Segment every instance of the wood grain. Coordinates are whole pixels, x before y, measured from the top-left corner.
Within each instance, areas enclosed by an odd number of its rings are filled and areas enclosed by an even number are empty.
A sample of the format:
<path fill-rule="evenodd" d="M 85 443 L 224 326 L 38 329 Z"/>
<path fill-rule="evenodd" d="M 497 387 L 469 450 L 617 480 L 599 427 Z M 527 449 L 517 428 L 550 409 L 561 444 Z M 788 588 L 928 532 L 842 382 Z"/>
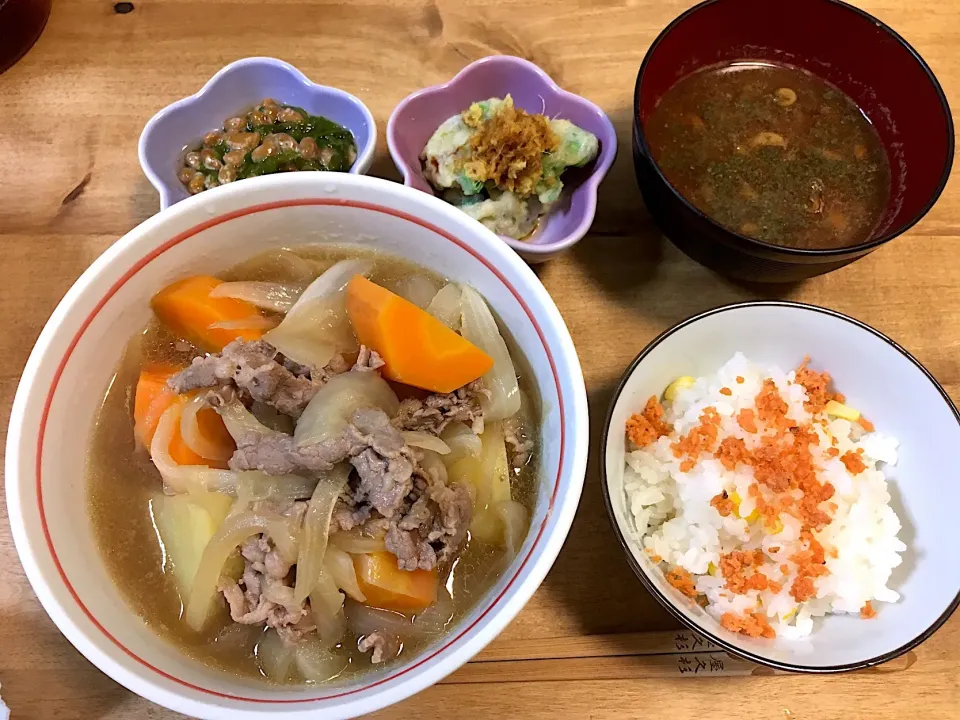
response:
<path fill-rule="evenodd" d="M 741 299 L 783 297 L 817 303 L 847 312 L 891 335 L 924 362 L 956 400 L 960 398 L 960 198 L 955 178 L 932 212 L 908 234 L 847 269 L 788 288 L 747 287 L 723 280 L 685 258 L 662 239 L 646 214 L 634 181 L 629 152 L 630 107 L 636 71 L 650 42 L 664 25 L 689 5 L 681 0 L 389 0 L 138 0 L 132 13 L 116 15 L 109 0 L 57 0 L 47 31 L 32 52 L 0 78 L 4 122 L 0 123 L 0 244 L 6 276 L 0 286 L 0 409 L 7 414 L 23 364 L 46 318 L 76 277 L 109 243 L 158 210 L 157 197 L 138 168 L 135 143 L 150 115 L 173 100 L 195 92 L 220 66 L 245 55 L 274 55 L 291 62 L 315 80 L 354 92 L 370 106 L 382 130 L 391 109 L 410 91 L 447 79 L 470 61 L 492 53 L 520 54 L 539 64 L 567 89 L 587 96 L 608 111 L 618 130 L 622 151 L 602 191 L 594 230 L 572 254 L 537 270 L 569 325 L 584 364 L 595 441 L 618 375 L 641 347 L 669 324 L 717 304 Z M 442 683 L 382 713 L 377 717 L 463 717 L 631 717 L 812 719 L 960 718 L 960 617 L 955 617 L 912 655 L 887 668 L 840 677 L 758 676 L 744 663 L 720 677 L 690 679 L 678 672 L 678 655 L 669 653 L 675 623 L 640 586 L 622 557 L 603 510 L 595 452 L 573 530 L 554 568 L 528 606 L 484 653 Z M 174 718 L 175 714 L 141 700 L 101 674 L 64 640 L 42 610 L 18 565 L 4 508 L 0 516 L 0 679 L 15 718 Z M 955 107 L 960 104 L 960 5 L 954 0 L 872 0 L 858 4 L 898 29 L 932 65 Z M 381 136 L 374 174 L 397 179 Z"/>

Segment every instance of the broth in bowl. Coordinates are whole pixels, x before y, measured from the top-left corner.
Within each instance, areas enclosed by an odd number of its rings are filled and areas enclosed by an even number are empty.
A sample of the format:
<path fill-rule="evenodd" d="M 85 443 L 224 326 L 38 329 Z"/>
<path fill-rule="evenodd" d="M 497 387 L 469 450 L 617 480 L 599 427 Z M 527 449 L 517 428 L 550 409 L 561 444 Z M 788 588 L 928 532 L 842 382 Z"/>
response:
<path fill-rule="evenodd" d="M 761 61 L 741 61 L 703 68 L 679 80 L 664 94 L 644 126 L 653 157 L 670 183 L 699 210 L 728 229 L 751 238 L 783 246 L 812 249 L 846 248 L 870 240 L 883 218 L 892 182 L 887 154 L 874 127 L 853 100 L 837 88 L 805 70 Z"/>
<path fill-rule="evenodd" d="M 204 663 L 242 676 L 263 677 L 277 683 L 320 683 L 409 657 L 444 635 L 495 583 L 524 540 L 536 495 L 538 401 L 522 370 L 522 358 L 508 346 L 481 295 L 400 259 L 343 248 L 302 247 L 261 254 L 217 277 L 192 275 L 162 289 L 151 302 L 156 318 L 131 341 L 105 397 L 92 438 L 87 469 L 89 505 L 103 561 L 131 606 L 152 629 Z"/>

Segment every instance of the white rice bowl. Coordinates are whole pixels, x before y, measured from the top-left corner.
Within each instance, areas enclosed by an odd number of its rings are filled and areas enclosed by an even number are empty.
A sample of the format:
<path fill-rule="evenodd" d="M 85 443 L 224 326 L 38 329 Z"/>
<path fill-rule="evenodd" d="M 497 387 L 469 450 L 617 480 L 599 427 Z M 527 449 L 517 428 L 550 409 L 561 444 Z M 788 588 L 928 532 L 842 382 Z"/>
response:
<path fill-rule="evenodd" d="M 800 519 L 784 512 L 778 515 L 782 529 L 772 533 L 759 518 L 747 523 L 757 504 L 748 489 L 755 484 L 771 498 L 770 490 L 755 482 L 752 468 L 741 463 L 730 471 L 709 453 L 703 453 L 694 468 L 684 473 L 670 445 L 698 425 L 704 408 L 713 406 L 721 417 L 719 439 L 731 437 L 743 439 L 748 449 L 758 446 L 759 437 L 740 428 L 735 416 L 741 409 L 752 409 L 765 378 L 773 379 L 787 404 L 789 418 L 806 425 L 814 418 L 803 406 L 808 398 L 803 386 L 793 382 L 795 374 L 773 366 L 762 368 L 738 353 L 714 374 L 697 379 L 691 387 L 679 389 L 674 401 L 665 403 L 665 419 L 675 430 L 646 447 L 626 452 L 623 488 L 637 535 L 650 556 L 662 558 L 661 567 L 679 567 L 696 576 L 696 591 L 706 598 L 706 611 L 718 620 L 726 613 L 763 612 L 778 638 L 797 638 L 811 634 L 815 618 L 830 613 L 859 613 L 868 601 L 896 602 L 900 596 L 887 586 L 892 570 L 900 564 L 905 545 L 897 536 L 902 524 L 892 508 L 883 466 L 896 464 L 898 441 L 878 431 L 867 433 L 846 419 L 832 419 L 825 428 L 815 425 L 820 445 L 810 447 L 821 482 L 828 481 L 837 489 L 830 501 L 837 505 L 832 522 L 815 535 L 823 545 L 837 549 L 837 557 L 825 558 L 829 574 L 815 579 L 816 596 L 800 603 L 788 591 L 797 574 L 790 557 L 803 548 Z M 763 550 L 766 559 L 760 570 L 783 588 L 778 592 L 751 590 L 744 594 L 731 593 L 719 571 L 721 556 L 734 550 Z M 836 454 L 860 451 L 867 468 L 854 476 L 838 458 L 826 455 L 836 437 Z M 723 518 L 710 501 L 724 490 L 742 498 L 737 511 Z M 730 395 L 721 394 L 721 388 L 729 389 Z"/>
<path fill-rule="evenodd" d="M 933 377 L 918 362 L 888 338 L 849 317 L 817 307 L 785 302 L 751 302 L 711 310 L 672 327 L 643 350 L 621 379 L 607 418 L 603 440 L 603 489 L 611 519 L 632 568 L 648 589 L 677 619 L 730 652 L 779 669 L 810 672 L 834 672 L 876 665 L 909 651 L 936 631 L 960 604 L 960 564 L 954 559 L 960 536 L 955 509 L 960 503 L 960 415 Z M 813 370 L 830 372 L 837 390 L 876 427 L 872 433 L 833 417 L 810 450 L 820 468 L 817 479 L 834 485 L 832 521 L 816 534 L 827 549 L 827 574 L 814 579 L 815 593 L 799 603 L 789 592 L 796 570 L 789 561 L 799 534 L 799 523 L 782 511 L 778 516 L 784 525 L 760 533 L 749 530 L 751 469 L 738 464 L 733 472 L 707 453 L 683 473 L 666 437 L 638 451 L 626 441 L 626 420 L 681 375 L 701 379 L 678 393 L 665 418 L 682 435 L 698 423 L 703 407 L 714 406 L 720 416 L 719 434 L 748 439 L 733 418 L 740 409 L 752 406 L 765 376 L 786 388 L 789 418 L 808 420 L 803 386 L 789 387 L 788 374 L 809 354 Z M 716 560 L 733 549 L 776 549 L 762 571 L 785 587 L 780 594 L 758 589 L 735 595 L 727 590 Z M 749 637 L 721 626 L 723 613 L 746 610 L 763 612 L 776 637 Z M 693 575 L 696 600 L 682 594 L 664 575 L 676 567 Z M 854 475 L 830 453 L 831 436 L 836 437 L 837 456 L 860 449 L 865 468 Z M 736 511 L 723 518 L 710 501 L 725 489 L 738 494 Z M 868 599 L 877 616 L 866 620 L 860 614 Z M 777 575 L 784 556 L 789 572 Z"/>

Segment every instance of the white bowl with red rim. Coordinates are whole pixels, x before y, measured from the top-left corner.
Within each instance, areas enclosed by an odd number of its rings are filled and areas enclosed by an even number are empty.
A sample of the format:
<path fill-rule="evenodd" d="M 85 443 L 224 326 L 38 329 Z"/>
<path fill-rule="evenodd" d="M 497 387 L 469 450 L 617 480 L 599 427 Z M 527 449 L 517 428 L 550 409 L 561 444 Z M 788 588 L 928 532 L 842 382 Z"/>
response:
<path fill-rule="evenodd" d="M 385 707 L 433 684 L 470 659 L 508 624 L 540 585 L 564 542 L 580 497 L 587 460 L 588 416 L 585 388 L 576 350 L 557 308 L 532 270 L 491 232 L 442 201 L 416 190 L 374 178 L 344 174 L 294 173 L 249 180 L 183 200 L 133 229 L 99 257 L 66 294 L 43 330 L 25 368 L 14 403 L 6 450 L 6 496 L 13 535 L 25 572 L 46 611 L 68 639 L 97 667 L 133 692 L 176 711 L 200 718 L 352 717 Z M 457 281 L 469 283 L 485 297 L 526 358 L 542 401 L 540 485 L 530 531 L 511 567 L 447 636 L 404 663 L 349 679 L 340 685 L 280 688 L 234 677 L 193 660 L 148 628 L 125 601 L 101 560 L 88 514 L 84 465 L 94 417 L 126 343 L 150 319 L 149 297 L 172 280 L 192 273 L 216 273 L 264 249 L 318 242 L 356 245 L 403 257 Z"/>

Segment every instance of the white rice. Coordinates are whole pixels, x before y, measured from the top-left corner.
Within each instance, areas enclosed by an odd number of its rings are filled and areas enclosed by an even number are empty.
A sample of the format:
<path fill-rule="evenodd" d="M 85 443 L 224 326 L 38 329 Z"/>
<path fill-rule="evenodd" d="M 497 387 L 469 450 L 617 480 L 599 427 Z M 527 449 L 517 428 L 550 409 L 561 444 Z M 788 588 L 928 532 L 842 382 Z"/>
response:
<path fill-rule="evenodd" d="M 898 440 L 880 432 L 865 433 L 859 424 L 819 414 L 830 422 L 825 428 L 815 424 L 820 446 L 810 445 L 818 480 L 835 486 L 833 521 L 812 535 L 827 549 L 826 575 L 814 578 L 815 596 L 798 603 L 789 592 L 798 568 L 789 558 L 807 546 L 800 536 L 801 520 L 783 511 L 778 515 L 783 529 L 765 527 L 763 520 L 752 516 L 756 503 L 749 486 L 757 484 L 765 499 L 774 496 L 765 485 L 755 483 L 752 467 L 739 463 L 732 472 L 710 453 L 702 453 L 690 471 L 680 471 L 682 459 L 675 456 L 670 445 L 699 425 L 702 410 L 711 405 L 721 417 L 719 440 L 729 437 L 742 438 L 749 450 L 758 445 L 758 435 L 745 432 L 735 418 L 740 409 L 753 408 L 765 378 L 772 379 L 789 408 L 788 417 L 804 425 L 815 418 L 804 407 L 808 394 L 803 386 L 794 382 L 795 372 L 756 365 L 738 353 L 714 375 L 697 379 L 691 387 L 680 389 L 672 403 L 664 403 L 665 419 L 674 431 L 643 448 L 627 452 L 624 483 L 627 505 L 645 549 L 666 571 L 679 567 L 692 574 L 701 605 L 719 621 L 724 614 L 764 613 L 778 638 L 799 638 L 812 633 L 815 618 L 831 613 L 860 613 L 868 602 L 896 602 L 900 596 L 887 586 L 892 570 L 900 564 L 905 545 L 896 537 L 902 525 L 892 508 L 882 465 L 896 465 Z M 739 595 L 728 589 L 720 568 L 721 556 L 736 550 L 751 551 L 764 550 L 763 574 L 783 587 L 779 592 L 751 590 Z M 710 500 L 725 491 L 739 499 L 739 508 L 723 518 Z M 867 470 L 852 475 L 839 457 L 859 449 Z M 799 501 L 804 491 L 796 489 L 791 492 Z M 732 395 L 720 394 L 721 387 L 732 391 Z M 826 453 L 836 446 L 839 456 Z"/>

